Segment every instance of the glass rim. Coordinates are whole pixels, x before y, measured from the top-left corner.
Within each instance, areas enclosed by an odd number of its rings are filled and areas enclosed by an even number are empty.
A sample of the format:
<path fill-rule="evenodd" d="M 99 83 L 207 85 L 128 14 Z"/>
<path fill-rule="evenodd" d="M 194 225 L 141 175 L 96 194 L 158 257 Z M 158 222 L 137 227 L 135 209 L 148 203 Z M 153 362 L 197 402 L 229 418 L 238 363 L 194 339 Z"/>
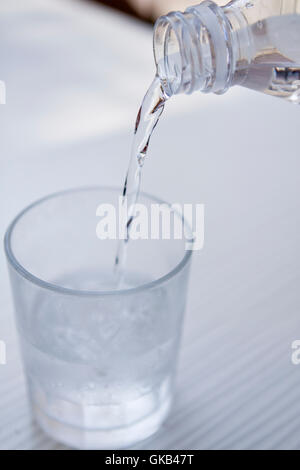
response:
<path fill-rule="evenodd" d="M 11 239 L 14 229 L 21 218 L 28 212 L 35 207 L 50 199 L 52 199 L 72 193 L 79 192 L 99 190 L 116 192 L 117 190 L 121 195 L 121 189 L 113 186 L 84 186 L 55 192 L 40 198 L 27 206 L 21 211 L 16 216 L 9 225 L 4 238 L 4 248 L 7 259 L 12 268 L 24 278 L 34 284 L 42 288 L 62 294 L 81 297 L 95 297 L 123 295 L 131 295 L 142 291 L 151 289 L 166 282 L 172 278 L 185 267 L 192 255 L 192 249 L 185 250 L 184 255 L 172 270 L 157 279 L 135 287 L 126 289 L 106 290 L 83 290 L 64 287 L 57 284 L 46 281 L 36 276 L 22 266 L 15 256 L 11 244 Z M 176 210 L 172 209 L 181 219 L 184 227 L 187 227 L 192 237 L 188 240 L 193 246 L 194 240 L 190 226 L 182 214 Z M 140 195 L 160 204 L 165 204 L 171 208 L 170 204 L 146 192 L 141 192 Z"/>

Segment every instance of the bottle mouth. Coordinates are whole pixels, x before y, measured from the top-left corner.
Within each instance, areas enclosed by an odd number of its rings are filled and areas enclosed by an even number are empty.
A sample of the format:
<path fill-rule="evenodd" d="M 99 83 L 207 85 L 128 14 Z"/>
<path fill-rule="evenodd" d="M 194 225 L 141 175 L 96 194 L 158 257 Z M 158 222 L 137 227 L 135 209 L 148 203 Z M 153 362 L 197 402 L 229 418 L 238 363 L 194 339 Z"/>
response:
<path fill-rule="evenodd" d="M 169 96 L 181 93 L 190 94 L 197 90 L 209 91 L 214 77 L 214 71 L 211 40 L 209 32 L 198 14 L 195 14 L 194 9 L 188 8 L 184 13 L 180 12 L 172 12 L 165 16 L 160 17 L 155 24 L 154 35 L 154 55 L 157 68 L 157 74 L 160 78 L 165 88 L 166 92 Z M 202 9 L 207 7 L 207 2 L 203 2 Z"/>
<path fill-rule="evenodd" d="M 155 61 L 158 75 L 162 82 L 165 92 L 169 97 L 173 95 L 181 92 L 182 84 L 182 70 L 183 66 L 182 61 L 182 54 L 180 37 L 179 35 L 177 13 L 173 12 L 165 16 L 158 17 L 154 27 L 153 48 Z"/>
<path fill-rule="evenodd" d="M 231 55 L 231 36 L 230 29 L 223 10 L 210 0 L 206 0 L 194 7 L 190 7 L 184 12 L 173 12 L 159 18 L 156 22 L 154 28 L 153 45 L 154 55 L 158 75 L 168 96 L 181 93 L 190 94 L 197 90 L 207 93 L 208 92 L 223 93 L 228 88 L 232 70 L 233 62 Z"/>

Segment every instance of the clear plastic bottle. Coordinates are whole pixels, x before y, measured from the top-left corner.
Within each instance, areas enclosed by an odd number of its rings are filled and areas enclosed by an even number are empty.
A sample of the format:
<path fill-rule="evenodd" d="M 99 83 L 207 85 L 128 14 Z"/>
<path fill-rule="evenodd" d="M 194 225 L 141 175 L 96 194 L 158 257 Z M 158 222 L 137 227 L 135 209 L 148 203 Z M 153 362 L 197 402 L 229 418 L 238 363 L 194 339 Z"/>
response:
<path fill-rule="evenodd" d="M 169 96 L 180 93 L 191 93 L 195 91 L 223 93 L 232 85 L 239 85 L 269 94 L 285 98 L 294 103 L 300 104 L 300 0 L 234 0 L 222 7 L 211 1 L 204 1 L 200 4 L 189 8 L 184 13 L 173 12 L 159 18 L 156 23 L 154 33 L 154 51 L 158 75 L 164 83 L 164 88 Z"/>

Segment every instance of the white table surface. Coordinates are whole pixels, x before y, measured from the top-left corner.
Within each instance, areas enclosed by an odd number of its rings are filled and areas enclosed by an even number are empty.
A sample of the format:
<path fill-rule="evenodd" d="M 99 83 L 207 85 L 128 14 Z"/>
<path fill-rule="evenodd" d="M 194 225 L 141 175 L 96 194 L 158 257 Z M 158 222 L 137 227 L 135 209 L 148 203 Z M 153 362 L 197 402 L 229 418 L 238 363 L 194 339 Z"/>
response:
<path fill-rule="evenodd" d="M 171 415 L 156 436 L 136 447 L 144 449 L 300 449 L 300 367 L 291 364 L 291 342 L 300 338 L 300 274 L 299 251 L 300 221 L 299 185 L 300 181 L 299 108 L 277 99 L 237 88 L 221 96 L 204 96 L 200 94 L 172 98 L 153 139 L 144 173 L 143 188 L 171 202 L 196 202 L 205 204 L 205 246 L 194 257 L 178 375 L 176 399 Z M 108 10 L 74 0 L 2 0 L 0 7 L 0 79 L 6 81 L 7 103 L 0 106 L 0 228 L 2 237 L 9 222 L 24 206 L 47 193 L 80 185 L 106 184 L 121 185 L 128 161 L 132 128 L 139 102 L 153 75 L 154 69 L 151 46 L 151 28 Z M 59 449 L 63 447 L 50 440 L 33 422 L 28 407 L 13 318 L 13 309 L 3 251 L 0 252 L 0 339 L 7 343 L 7 364 L 0 367 L 0 449 Z"/>

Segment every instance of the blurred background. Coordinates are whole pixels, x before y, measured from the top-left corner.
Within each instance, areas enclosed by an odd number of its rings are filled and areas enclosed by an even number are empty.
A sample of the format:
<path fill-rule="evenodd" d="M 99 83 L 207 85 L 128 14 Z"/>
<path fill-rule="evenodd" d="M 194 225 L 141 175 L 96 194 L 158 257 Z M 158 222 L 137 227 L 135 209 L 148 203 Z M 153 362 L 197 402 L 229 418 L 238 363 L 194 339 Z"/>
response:
<path fill-rule="evenodd" d="M 146 21 L 153 22 L 160 16 L 169 12 L 173 10 L 183 10 L 192 3 L 187 0 L 165 0 L 162 2 L 158 0 L 111 0 L 113 1 L 105 0 L 94 0 L 95 2 L 103 4 L 129 14 Z"/>
<path fill-rule="evenodd" d="M 191 96 L 174 96 L 168 104 L 153 138 L 143 173 L 142 188 L 172 203 L 205 203 L 205 246 L 194 257 L 178 374 L 176 399 L 172 413 L 162 429 L 152 440 L 141 445 L 145 449 L 294 449 L 300 447 L 300 369 L 291 363 L 291 342 L 300 338 L 300 274 L 299 251 L 300 211 L 299 108 L 272 97 L 236 87 L 221 96 L 196 93 Z M 134 0 L 102 2 L 78 0 L 0 0 L 0 79 L 6 84 L 6 104 L 0 105 L 0 231 L 2 239 L 9 223 L 24 206 L 49 193 L 77 186 L 96 185 L 122 186 L 128 161 L 134 123 L 141 100 L 155 73 L 152 49 L 152 23 L 158 15 L 177 8 L 184 9 L 190 2 L 183 0 Z M 0 449 L 56 449 L 61 447 L 46 437 L 32 421 L 27 401 L 13 317 L 13 308 L 3 250 L 0 255 L 0 339 L 7 343 L 7 366 L 0 366 Z"/>

